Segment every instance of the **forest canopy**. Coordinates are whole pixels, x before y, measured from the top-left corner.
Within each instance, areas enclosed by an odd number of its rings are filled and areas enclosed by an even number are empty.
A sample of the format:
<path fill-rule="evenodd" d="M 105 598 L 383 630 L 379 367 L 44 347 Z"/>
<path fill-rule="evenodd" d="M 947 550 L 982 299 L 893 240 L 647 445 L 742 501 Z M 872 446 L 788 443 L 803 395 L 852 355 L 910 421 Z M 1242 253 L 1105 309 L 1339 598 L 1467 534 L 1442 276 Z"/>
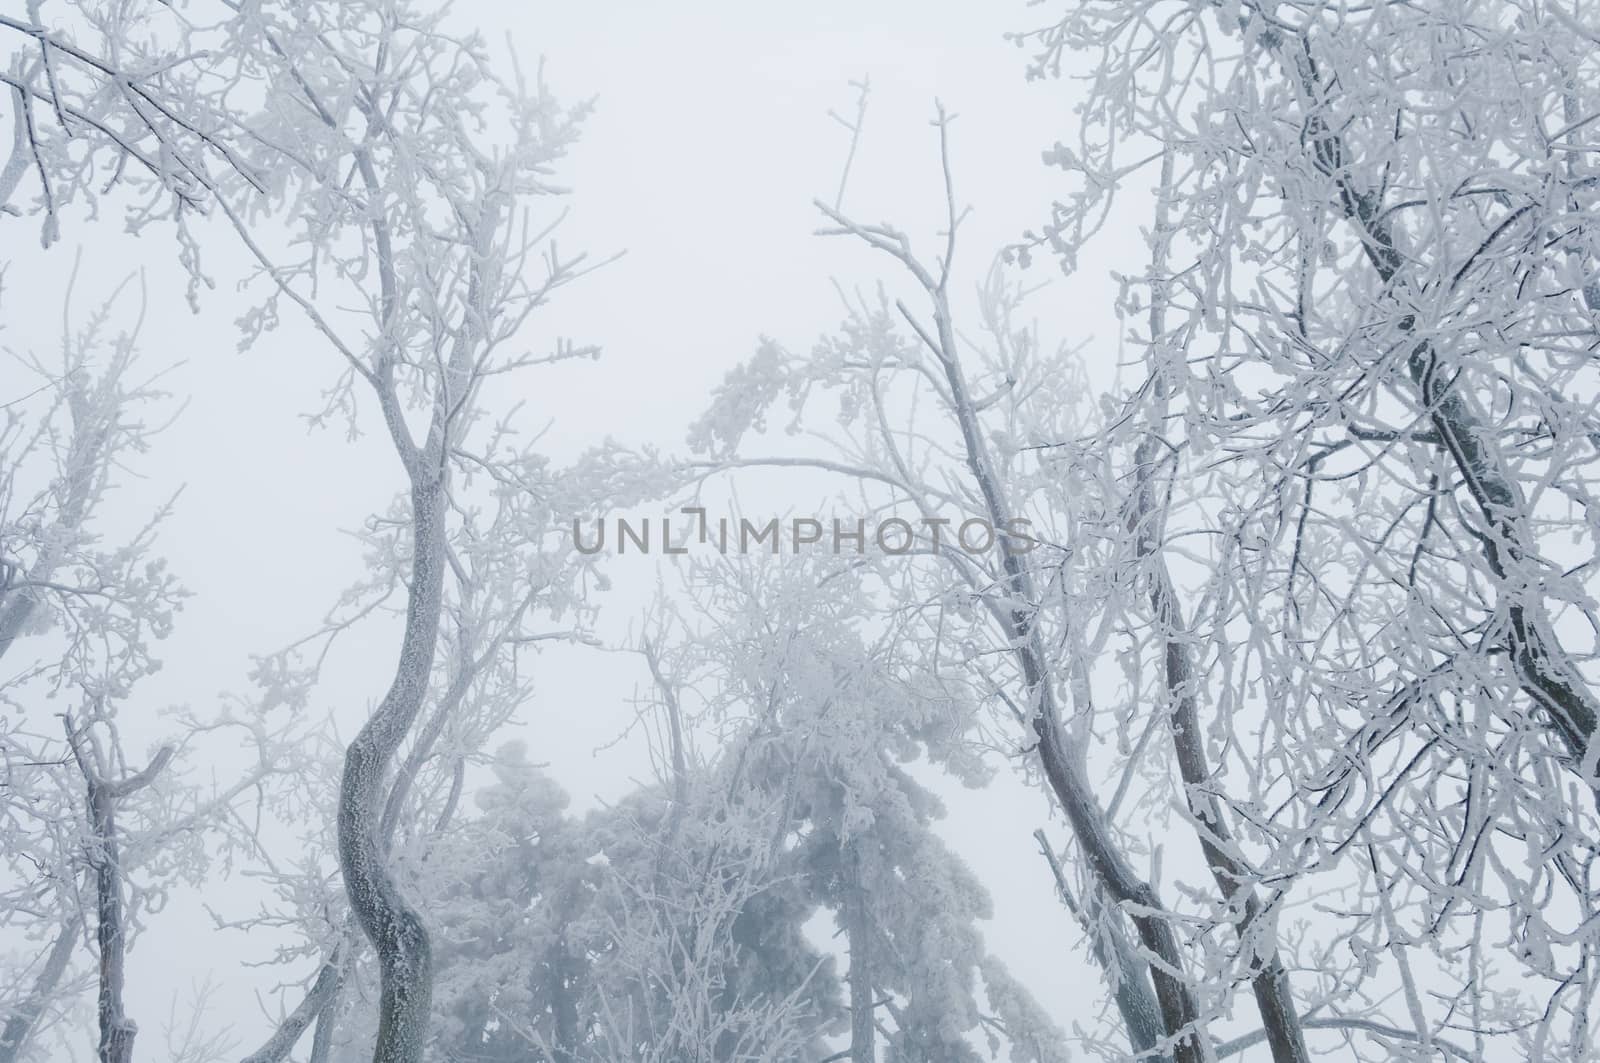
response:
<path fill-rule="evenodd" d="M 620 249 L 577 250 L 585 187 L 668 177 L 585 162 L 586 135 L 605 118 L 580 54 L 548 57 L 489 32 L 493 13 L 422 0 L 18 0 L 0 22 L 0 718 L 0 1062 L 351 1063 L 856 1063 L 1596 1060 L 1600 984 L 1600 511 L 1589 510 L 1600 434 L 1600 7 L 1577 0 L 1038 0 L 969 11 L 1011 82 L 1044 106 L 981 125 L 943 96 L 902 131 L 874 108 L 895 67 L 837 84 L 809 237 L 836 256 L 830 319 L 765 326 L 726 350 L 650 314 L 659 292 L 705 321 L 789 302 L 796 265 L 776 246 L 731 264 L 750 292 L 716 290 L 693 256 L 795 206 L 694 154 L 738 107 L 788 92 L 779 69 L 716 87 L 652 167 L 693 171 L 726 211 L 701 218 L 685 203 L 636 237 L 651 269 L 628 275 Z M 688 38 L 744 31 L 727 12 L 624 13 Z M 619 397 L 659 388 L 675 434 L 639 442 Z M 812 27 L 790 33 L 808 77 L 830 76 L 846 44 Z M 600 339 L 625 320 L 658 375 L 636 377 Z M 605 712 L 610 769 L 562 756 Z M 813 143 L 801 128 L 767 166 L 809 174 Z M 171 442 L 191 403 L 215 412 L 187 449 Z M 202 551 L 177 530 L 192 506 L 210 534 Z M 203 552 L 256 582 L 208 582 Z M 672 361 L 697 344 L 720 383 Z M 1026 174 L 996 163 L 999 143 L 1031 159 Z M 888 6 L 838 16 L 866 34 Z M 663 98 L 705 75 L 682 62 Z M 988 210 L 1032 219 L 996 236 Z M 179 995 L 194 966 L 221 980 Z"/>

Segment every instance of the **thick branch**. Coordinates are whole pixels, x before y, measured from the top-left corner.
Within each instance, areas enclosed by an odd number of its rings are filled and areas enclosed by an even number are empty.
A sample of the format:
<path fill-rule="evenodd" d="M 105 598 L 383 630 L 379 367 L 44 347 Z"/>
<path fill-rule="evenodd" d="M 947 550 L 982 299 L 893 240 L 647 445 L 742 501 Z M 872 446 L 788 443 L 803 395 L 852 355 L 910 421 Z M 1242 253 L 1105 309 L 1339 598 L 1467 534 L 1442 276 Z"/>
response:
<path fill-rule="evenodd" d="M 1091 897 L 1081 909 L 1075 901 L 1064 872 L 1042 828 L 1033 832 L 1053 876 L 1060 897 L 1088 936 L 1093 956 L 1112 984 L 1114 1001 L 1123 1022 L 1134 1055 L 1141 1060 L 1164 1061 L 1170 1058 L 1156 1051 L 1164 1036 L 1159 1009 L 1149 978 L 1149 967 L 1132 952 L 1116 914 L 1107 920 L 1103 908 Z"/>
<path fill-rule="evenodd" d="M 78 930 L 81 922 L 78 912 L 72 911 L 64 921 L 27 996 L 15 1006 L 0 1033 L 0 1063 L 17 1063 L 27 1042 L 37 1025 L 67 969 L 76 945 Z"/>
<path fill-rule="evenodd" d="M 138 1026 L 125 1013 L 123 1001 L 126 958 L 126 918 L 123 903 L 118 831 L 115 819 L 117 801 L 148 785 L 172 757 L 173 747 L 163 747 L 145 770 L 113 783 L 100 775 L 83 745 L 89 738 L 74 728 L 69 717 L 64 719 L 69 744 L 86 783 L 92 849 L 89 862 L 96 876 L 96 935 L 100 958 L 100 970 L 97 1009 L 99 1032 L 98 1055 L 100 1063 L 132 1063 L 132 1049 Z"/>
<path fill-rule="evenodd" d="M 1594 741 L 1599 711 L 1594 696 L 1556 636 L 1539 588 L 1542 563 L 1528 523 L 1528 507 L 1520 486 L 1509 472 L 1487 429 L 1458 385 L 1459 373 L 1446 364 L 1430 339 L 1415 341 L 1406 361 L 1407 372 L 1420 394 L 1424 410 L 1461 477 L 1486 527 L 1477 538 L 1509 621 L 1507 635 L 1520 687 L 1544 712 L 1590 787 L 1600 786 L 1600 744 Z M 1323 92 L 1307 40 L 1290 59 L 1311 111 L 1307 124 L 1316 164 L 1335 181 L 1344 218 L 1361 234 L 1366 254 L 1381 279 L 1392 289 L 1402 284 L 1403 261 L 1389 217 L 1377 195 L 1355 185 L 1344 138 L 1320 114 Z M 1416 338 L 1417 315 L 1407 314 L 1397 323 L 1403 335 Z"/>
<path fill-rule="evenodd" d="M 1135 488 L 1127 520 L 1136 560 L 1144 569 L 1156 635 L 1162 652 L 1169 727 L 1187 804 L 1206 863 L 1238 927 L 1241 953 L 1247 958 L 1252 986 L 1274 1063 L 1309 1063 L 1310 1059 L 1287 974 L 1276 949 L 1271 921 L 1255 891 L 1253 872 L 1239 855 L 1218 800 L 1207 791 L 1212 782 L 1196 702 L 1198 680 L 1181 606 L 1160 549 L 1165 508 L 1156 471 L 1169 447 L 1160 432 L 1171 387 L 1165 362 L 1153 366 L 1154 409 L 1135 453 Z M 1150 326 L 1151 344 L 1161 344 L 1167 332 L 1165 317 L 1169 295 L 1165 276 L 1172 229 L 1169 216 L 1169 198 L 1173 180 L 1172 152 L 1164 153 L 1157 201 Z M 1151 348 L 1158 359 L 1165 357 L 1159 348 Z"/>
<path fill-rule="evenodd" d="M 324 1009 L 331 1001 L 340 982 L 343 946 L 341 945 L 325 962 L 301 1003 L 284 1019 L 262 1047 L 243 1059 L 242 1063 L 283 1063 L 301 1036 L 323 1013 Z"/>

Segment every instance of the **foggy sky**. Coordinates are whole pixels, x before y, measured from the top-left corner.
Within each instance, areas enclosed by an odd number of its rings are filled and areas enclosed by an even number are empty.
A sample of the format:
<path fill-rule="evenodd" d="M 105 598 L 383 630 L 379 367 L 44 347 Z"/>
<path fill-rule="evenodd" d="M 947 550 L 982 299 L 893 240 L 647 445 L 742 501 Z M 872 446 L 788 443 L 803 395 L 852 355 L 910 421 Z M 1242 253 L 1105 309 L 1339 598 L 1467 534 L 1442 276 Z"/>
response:
<path fill-rule="evenodd" d="M 952 111 L 957 190 L 973 208 L 958 272 L 969 292 L 999 245 L 1045 217 L 1054 179 L 1039 155 L 1070 117 L 1071 86 L 1024 82 L 1025 53 L 1001 40 L 1002 30 L 1031 24 L 1024 3 L 814 0 L 783 5 L 713 0 L 503 4 L 472 0 L 455 6 L 457 25 L 477 24 L 499 48 L 507 35 L 530 76 L 544 56 L 546 79 L 565 100 L 595 96 L 598 109 L 558 179 L 574 188 L 562 248 L 626 256 L 561 296 L 528 330 L 542 344 L 560 336 L 604 346 L 604 359 L 513 376 L 529 425 L 550 425 L 543 447 L 561 460 L 608 436 L 672 451 L 720 378 L 766 334 L 802 349 L 841 318 L 831 278 L 848 288 L 888 273 L 855 242 L 818 239 L 813 197 L 833 200 L 849 136 L 826 112 L 853 112 L 851 81 L 869 75 L 874 90 L 844 207 L 864 220 L 892 220 L 928 242 L 943 219 L 932 116 L 936 96 Z M 188 311 L 167 233 L 121 237 L 111 209 L 98 224 L 74 219 L 56 250 L 23 254 L 6 280 L 8 305 L 46 308 L 27 317 L 9 313 L 0 344 L 50 351 L 60 338 L 59 296 L 73 267 L 72 243 L 86 248 L 74 300 L 86 307 L 131 269 L 145 269 L 150 303 L 141 342 L 146 370 L 169 367 L 170 410 L 183 412 L 106 504 L 107 525 L 133 527 L 181 486 L 182 495 L 157 547 L 194 594 L 160 655 L 168 662 L 122 719 L 133 751 L 164 735 L 160 709 L 180 703 L 204 709 L 231 695 L 248 696 L 248 655 L 269 652 L 310 631 L 362 563 L 347 530 L 387 503 L 400 482 L 392 456 L 376 437 L 347 446 L 341 430 L 310 431 L 295 415 L 312 410 L 338 368 L 295 319 L 241 355 L 233 322 L 245 301 L 225 283 Z M 1047 820 L 1045 795 L 1005 780 L 988 790 L 953 794 L 941 833 L 990 886 L 998 913 L 987 931 L 991 946 L 1061 1022 L 1087 1018 L 1102 994 L 1074 992 L 1097 981 L 1029 835 Z M 522 736 L 581 809 L 619 796 L 648 771 L 638 736 L 597 752 L 623 731 L 646 675 L 626 656 L 565 648 L 544 653 Z M 253 995 L 310 967 L 243 969 L 238 962 L 270 959 L 272 942 L 215 930 L 194 894 L 176 894 L 130 953 L 129 1009 L 145 1029 L 142 1055 L 155 1055 L 176 992 L 180 1016 L 193 984 L 210 976 L 219 983 L 210 1022 L 231 1027 L 247 1049 L 267 1031 Z M 378 695 L 394 644 L 380 623 L 341 647 L 312 711 L 332 714 L 347 739 Z M 1109 373 L 1117 326 L 1093 265 L 1075 282 L 1060 280 L 1038 304 L 1047 334 L 1074 341 L 1097 338 L 1089 357 Z M 603 597 L 602 636 L 620 637 L 655 590 L 649 565 L 616 565 L 615 589 Z M 208 900 L 233 916 L 249 911 L 252 884 L 237 875 Z M 210 242 L 213 274 L 231 280 L 243 264 L 224 238 Z M 206 750 L 218 777 L 229 777 L 229 749 Z"/>

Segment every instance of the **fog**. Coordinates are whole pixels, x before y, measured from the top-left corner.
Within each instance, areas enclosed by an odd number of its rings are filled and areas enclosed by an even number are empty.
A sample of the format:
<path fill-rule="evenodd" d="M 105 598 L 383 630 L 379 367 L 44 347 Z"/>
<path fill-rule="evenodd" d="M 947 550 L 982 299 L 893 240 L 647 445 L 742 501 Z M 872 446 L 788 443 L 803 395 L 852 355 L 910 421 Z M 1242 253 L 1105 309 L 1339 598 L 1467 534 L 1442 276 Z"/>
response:
<path fill-rule="evenodd" d="M 414 953 L 357 952 L 325 1025 L 273 1059 L 1590 1059 L 1600 920 L 1596 912 L 1587 368 L 1571 355 L 1593 339 L 1591 194 L 1582 171 L 1543 167 L 1511 132 L 1510 101 L 1575 129 L 1596 95 L 1591 59 L 1547 60 L 1568 88 L 1514 90 L 1522 58 L 1457 68 L 1428 49 L 1459 28 L 1433 3 L 1387 27 L 1359 13 L 1301 18 L 1325 70 L 1349 63 L 1349 170 L 1395 201 L 1414 188 L 1443 221 L 1401 215 L 1393 241 L 1419 273 L 1381 281 L 1377 210 L 1312 172 L 1277 113 L 1309 106 L 1251 62 L 1262 33 L 1286 33 L 1259 5 L 1085 4 L 1109 42 L 1075 52 L 1060 77 L 1028 77 L 1046 40 L 1006 34 L 1062 21 L 1059 4 L 453 4 L 440 25 L 477 32 L 506 85 L 545 85 L 563 106 L 593 100 L 575 141 L 544 172 L 560 191 L 487 197 L 494 166 L 448 146 L 516 143 L 509 92 L 401 147 L 406 110 L 437 105 L 387 68 L 434 46 L 378 0 L 346 21 L 294 5 L 182 4 L 118 23 L 104 3 L 13 4 L 10 83 L 48 87 L 36 56 L 73 42 L 149 69 L 161 47 L 268 48 L 218 98 L 237 108 L 238 172 L 206 155 L 218 175 L 180 227 L 161 216 L 133 232 L 133 210 L 178 194 L 181 175 L 104 188 L 67 165 L 98 128 L 51 127 L 40 87 L 27 119 L 48 151 L 29 152 L 20 107 L 3 126 L 22 173 L 0 222 L 6 573 L 40 572 L 74 374 L 51 380 L 27 367 L 57 361 L 98 305 L 108 303 L 107 332 L 137 332 L 133 377 L 159 394 L 117 416 L 139 427 L 96 475 L 93 515 L 69 549 L 88 554 L 143 540 L 185 590 L 169 634 L 134 639 L 160 666 L 106 696 L 97 671 L 133 652 L 69 604 L 43 605 L 1 665 L 5 922 L 0 1020 L 20 1015 L 58 922 L 52 897 L 83 897 L 81 940 L 35 1034 L 8 1058 L 244 1060 L 288 1024 L 336 941 L 367 924 L 332 837 L 344 750 L 403 698 L 423 571 L 417 471 L 442 430 L 447 489 L 439 647 L 421 661 L 416 722 L 406 721 L 373 795 L 381 794 L 479 638 L 488 641 L 460 726 L 441 713 L 442 744 L 373 880 L 401 884 L 442 966 L 420 1020 L 380 995 L 417 963 Z M 717 831 L 746 813 L 738 792 L 764 756 L 792 765 L 750 814 L 703 851 L 720 857 L 754 835 L 802 854 L 835 834 L 842 871 L 819 873 L 795 918 L 830 994 L 765 1012 L 743 927 L 818 858 L 739 865 L 714 970 L 716 1034 L 618 1033 L 599 1004 L 584 1031 L 532 1034 L 505 1052 L 522 1008 L 559 1029 L 512 953 L 457 950 L 495 935 L 450 920 L 500 872 L 441 864 L 554 835 L 480 844 L 510 743 L 570 798 L 573 864 L 603 915 L 558 915 L 559 887 L 542 871 L 510 925 L 594 935 L 583 963 L 644 948 L 617 928 L 646 902 L 609 815 L 692 855 L 691 830 Z M 1548 293 L 1484 296 L 1460 316 L 1435 281 L 1502 267 L 1495 207 L 1469 219 L 1434 174 L 1455 147 L 1386 150 L 1365 120 L 1413 90 L 1353 84 L 1385 32 L 1462 85 L 1462 183 L 1504 177 L 1506 213 L 1537 174 L 1565 241 Z M 572 528 L 619 517 L 692 527 L 681 507 L 703 506 L 713 519 L 1017 518 L 1038 536 L 1017 555 L 1008 538 L 936 573 L 940 557 L 620 549 L 580 557 Z M 126 883 L 134 901 L 119 1009 L 138 1024 L 131 1057 L 106 1041 L 92 823 L 58 713 L 124 775 L 178 743 L 147 798 L 126 797 Z M 325 91 L 385 146 L 383 194 L 345 216 L 363 161 L 338 147 L 327 161 L 271 163 L 319 152 L 315 103 Z M 927 817 L 928 847 L 901 858 L 899 900 L 871 892 L 849 846 L 936 796 L 942 814 Z M 310 57 L 274 111 L 275 65 L 365 30 L 368 15 L 395 41 L 368 79 Z M 364 224 L 418 189 L 394 230 L 417 322 L 402 340 Z M 582 251 L 596 268 L 540 299 L 524 321 L 513 279 Z M 265 332 L 241 341 L 274 284 L 256 250 L 287 262 L 326 241 L 320 267 L 278 276 L 284 293 Z M 1167 960 L 1145 924 L 1173 926 L 1184 969 L 1173 980 L 1201 1013 L 1174 1026 L 1161 978 Z M 1030 1031 L 985 969 L 980 993 L 967 926 L 1039 1008 Z M 303 704 L 274 705 L 271 656 L 309 637 Z M 417 450 L 404 458 L 362 365 L 400 364 L 393 395 Z M 257 721 L 295 743 L 240 794 L 262 751 L 224 718 Z M 1139 1046 L 1118 994 L 1130 970 L 1166 1040 Z M 60 52 L 130 141 L 144 135 L 91 65 Z M 1464 381 L 1452 399 L 1403 362 L 1431 342 Z M 503 550 L 532 605 L 492 612 Z M 190 84 L 173 68 L 182 107 L 213 106 L 223 66 Z M 841 810 L 795 811 L 807 763 Z M 506 360 L 594 345 L 598 356 L 485 373 Z M 487 340 L 484 290 L 506 286 L 504 342 Z M 471 82 L 420 64 L 417 84 L 476 100 Z M 313 640 L 326 616 L 382 605 L 328 644 Z M 1189 779 L 1182 704 L 1213 764 Z M 1117 893 L 1121 879 L 1147 880 L 1175 915 Z M 946 282 L 921 288 L 889 232 Z M 37 600 L 81 579 L 0 585 Z M 1483 4 L 1460 5 L 1473 27 L 1509 31 Z M 1481 500 L 1515 485 L 1518 524 Z M 528 505 L 502 548 L 495 507 Z M 1267 1008 L 1264 969 L 1301 1014 Z M 893 954 L 876 983 L 857 984 L 866 957 Z M 837 723 L 833 699 L 860 698 L 862 721 Z M 76 630 L 93 648 L 52 672 Z M 38 176 L 60 164 L 58 212 Z M 290 866 L 311 867 L 297 895 L 284 892 Z M 515 242 L 561 224 L 524 259 Z M 687 721 L 688 764 L 666 729 Z"/>

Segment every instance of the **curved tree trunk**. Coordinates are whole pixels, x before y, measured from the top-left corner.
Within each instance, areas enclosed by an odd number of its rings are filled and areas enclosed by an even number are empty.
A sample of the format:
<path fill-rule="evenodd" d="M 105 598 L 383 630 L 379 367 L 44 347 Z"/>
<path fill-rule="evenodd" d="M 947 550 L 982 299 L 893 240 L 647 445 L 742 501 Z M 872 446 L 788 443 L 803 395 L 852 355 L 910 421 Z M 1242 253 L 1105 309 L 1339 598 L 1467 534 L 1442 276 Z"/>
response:
<path fill-rule="evenodd" d="M 339 860 L 353 914 L 378 954 L 381 987 L 374 1063 L 421 1063 L 427 1042 L 433 977 L 431 943 L 419 912 L 407 902 L 388 866 L 388 838 L 383 805 L 384 780 L 425 699 L 435 657 L 444 604 L 443 585 L 447 564 L 446 505 L 452 429 L 473 386 L 474 357 L 492 314 L 483 302 L 493 288 L 492 241 L 501 212 L 497 199 L 487 198 L 473 238 L 479 259 L 472 267 L 466 297 L 468 309 L 436 388 L 427 436 L 420 446 L 413 441 L 393 379 L 393 366 L 384 355 L 372 377 L 388 431 L 406 470 L 410 486 L 412 554 L 405 625 L 396 673 L 382 701 L 346 750 L 337 817 Z M 386 319 L 399 299 L 386 220 L 373 222 Z M 357 163 L 367 173 L 374 195 L 379 194 L 369 159 L 361 155 Z"/>
<path fill-rule="evenodd" d="M 338 942 L 302 999 L 258 1050 L 243 1059 L 241 1063 L 284 1063 L 306 1030 L 314 1028 L 311 1063 L 327 1060 L 345 973 L 360 949 L 351 920 L 348 916 Z M 484 660 L 467 661 L 444 695 L 429 722 L 417 738 L 389 788 L 379 826 L 381 845 L 386 852 L 392 841 L 402 809 L 419 772 L 450 717 L 459 706 Z M 452 810 L 461 784 L 459 766 L 451 797 L 436 829 L 441 829 Z"/>
<path fill-rule="evenodd" d="M 380 802 L 386 772 L 421 707 L 431 671 L 440 623 L 445 562 L 444 513 L 445 492 L 442 464 L 414 455 L 410 461 L 413 544 L 410 590 L 399 662 L 389 691 L 346 751 L 337 821 L 340 864 L 353 913 L 378 955 L 381 982 L 380 1009 L 374 1063 L 419 1063 L 423 1057 L 431 1005 L 432 973 L 431 944 L 419 913 L 406 901 L 388 868 L 382 835 Z"/>

